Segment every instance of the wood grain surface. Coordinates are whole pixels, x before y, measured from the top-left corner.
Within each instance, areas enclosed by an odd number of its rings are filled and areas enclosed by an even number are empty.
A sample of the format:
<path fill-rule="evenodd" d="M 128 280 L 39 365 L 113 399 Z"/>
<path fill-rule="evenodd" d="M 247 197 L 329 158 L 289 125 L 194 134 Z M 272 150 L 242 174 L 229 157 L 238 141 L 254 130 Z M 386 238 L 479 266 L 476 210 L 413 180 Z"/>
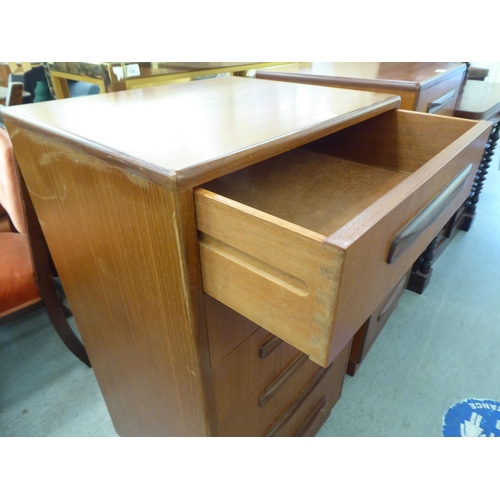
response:
<path fill-rule="evenodd" d="M 406 173 L 396 172 L 301 149 L 297 149 L 245 169 L 223 177 L 204 185 L 206 189 L 251 207 L 325 236 L 332 234 L 388 192 L 407 177 Z"/>
<path fill-rule="evenodd" d="M 459 194 L 398 260 L 389 266 L 386 262 L 389 246 L 394 236 L 418 213 L 470 162 L 477 169 L 490 124 L 397 111 L 345 130 L 308 146 L 322 153 L 295 150 L 197 188 L 195 195 L 204 291 L 310 356 L 317 363 L 326 367 L 338 354 L 384 298 L 397 284 L 432 239 L 432 231 L 439 229 L 467 197 L 474 178 L 474 171 Z M 367 283 L 378 283 L 377 287 L 363 286 Z M 442 127 L 446 132 L 434 135 Z M 352 163 L 353 157 L 361 163 Z"/>
<path fill-rule="evenodd" d="M 339 394 L 352 336 L 394 287 L 457 207 L 453 203 L 393 265 L 385 262 L 392 237 L 437 194 L 466 163 L 479 164 L 491 124 L 395 111 L 401 98 L 387 95 L 241 78 L 222 78 L 16 107 L 6 112 L 5 120 L 33 203 L 117 432 L 124 436 L 170 436 L 265 435 L 277 421 L 286 432 L 308 435 L 315 432 Z M 319 378 L 317 391 L 309 384 L 333 361 L 336 374 L 329 393 Z M 202 184 L 246 168 L 220 193 Z M 285 340 L 261 358 L 260 353 L 267 336 L 257 325 Z M 311 357 L 290 367 L 301 351 Z M 328 136 L 307 150 L 295 149 Z M 469 184 L 456 200 L 463 202 Z"/>
<path fill-rule="evenodd" d="M 260 328 L 259 326 L 208 295 L 204 294 L 206 325 L 210 355 L 211 367 L 214 368 L 227 356 L 251 335 Z"/>
<path fill-rule="evenodd" d="M 315 79 L 323 77 L 324 81 L 341 86 L 353 85 L 369 87 L 374 87 L 396 90 L 423 90 L 455 75 L 465 72 L 466 67 L 464 63 L 429 62 L 317 62 L 309 63 L 305 62 L 272 68 L 268 68 L 257 71 L 257 78 L 273 78 L 280 79 L 288 75 L 302 78 L 302 83 L 313 83 Z"/>
<path fill-rule="evenodd" d="M 329 330 L 332 320 L 332 306 L 335 302 L 343 256 L 343 250 L 324 244 L 324 236 L 199 188 L 195 195 L 200 247 L 204 291 L 218 300 L 309 355 L 321 365 L 329 342 Z"/>
<path fill-rule="evenodd" d="M 341 396 L 343 385 L 343 380 L 349 353 L 350 344 L 348 344 L 331 365 L 317 373 L 315 377 L 287 411 L 279 418 L 267 432 L 266 435 L 271 436 L 286 437 L 290 436 L 305 437 L 314 436 L 329 416 L 332 408 Z"/>
<path fill-rule="evenodd" d="M 221 421 L 259 384 L 265 382 L 266 388 L 272 385 L 295 359 L 299 357 L 302 353 L 284 341 L 265 360 L 259 357 L 260 346 L 272 335 L 264 329 L 259 329 L 224 360 L 211 371 L 214 382 L 217 420 Z"/>
<path fill-rule="evenodd" d="M 271 382 L 265 378 L 261 379 L 256 387 L 223 419 L 218 424 L 218 432 L 220 436 L 263 436 L 275 421 L 293 404 L 317 373 L 321 371 L 321 367 L 307 358 L 298 369 L 286 381 L 283 385 L 264 406 L 259 406 L 259 400 Z M 339 377 L 338 383 L 342 384 L 344 377 L 344 372 Z M 340 363 L 345 367 L 341 359 Z"/>
<path fill-rule="evenodd" d="M 66 99 L 19 107 L 16 111 L 9 110 L 7 119 L 29 128 L 35 128 L 39 134 L 56 136 L 53 140 L 68 143 L 121 169 L 176 190 L 181 186 L 192 187 L 288 150 L 398 106 L 399 98 L 394 96 L 292 85 L 284 83 L 234 77 L 227 77 L 100 95 L 88 96 L 83 99 Z"/>
<path fill-rule="evenodd" d="M 460 93 L 467 65 L 460 63 L 404 62 L 339 63 L 331 62 L 315 62 L 313 63 L 296 63 L 274 68 L 268 68 L 257 71 L 257 78 L 270 80 L 291 82 L 374 92 L 392 93 L 401 96 L 401 109 L 422 111 L 427 112 L 428 103 L 434 99 L 446 93 L 446 89 L 455 89 L 455 95 L 451 102 L 437 113 L 452 116 L 456 101 Z"/>
<path fill-rule="evenodd" d="M 457 101 L 459 98 L 461 93 L 464 77 L 464 73 L 459 73 L 443 81 L 438 82 L 434 85 L 421 91 L 418 96 L 414 107 L 415 111 L 431 113 L 447 116 L 453 116 Z M 444 105 L 433 108 L 433 102 L 440 100 L 438 99 L 446 99 Z"/>
<path fill-rule="evenodd" d="M 198 436 L 211 434 L 209 413 L 214 406 L 205 404 L 211 393 L 207 380 L 209 361 L 205 335 L 198 324 L 200 314 L 194 294 L 200 294 L 195 233 L 193 226 L 187 235 L 182 234 L 194 222 L 194 214 L 189 215 L 182 193 L 175 195 L 160 186 L 108 165 L 96 158 L 28 131 L 21 133 L 14 127 L 10 127 L 13 142 L 32 199 L 76 321 L 117 432 L 123 436 Z"/>
<path fill-rule="evenodd" d="M 471 130 L 474 124 L 466 120 L 459 120 L 433 115 L 397 110 L 356 125 L 320 140 L 312 142 L 304 147 L 309 150 L 315 151 L 367 165 L 375 166 L 407 174 L 413 174 L 425 164 L 437 156 L 443 155 L 442 151 L 452 147 L 452 143 Z"/>
<path fill-rule="evenodd" d="M 455 112 L 455 116 L 469 119 L 480 120 L 487 120 L 500 114 L 500 83 L 493 82 L 473 81 L 468 81 L 464 89 L 463 95 L 457 105 Z"/>

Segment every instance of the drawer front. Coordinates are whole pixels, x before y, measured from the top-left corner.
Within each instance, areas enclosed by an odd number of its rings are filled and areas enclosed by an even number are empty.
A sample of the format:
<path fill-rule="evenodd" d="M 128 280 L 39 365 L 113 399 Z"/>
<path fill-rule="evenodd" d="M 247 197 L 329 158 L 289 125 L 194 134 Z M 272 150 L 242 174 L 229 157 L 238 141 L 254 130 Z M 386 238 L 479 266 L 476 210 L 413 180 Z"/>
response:
<path fill-rule="evenodd" d="M 405 290 L 411 274 L 411 268 L 386 298 L 382 302 L 370 317 L 356 333 L 353 339 L 350 353 L 347 374 L 354 375 L 359 365 L 365 357 L 396 307 L 398 302 Z"/>
<path fill-rule="evenodd" d="M 415 108 L 416 111 L 449 116 L 453 116 L 457 101 L 461 91 L 464 74 L 461 74 L 448 79 L 420 92 L 417 104 Z"/>
<path fill-rule="evenodd" d="M 329 367 L 320 371 L 299 397 L 267 431 L 266 435 L 280 437 L 310 437 L 315 435 L 330 415 L 331 410 L 339 399 L 341 395 L 349 346 L 348 346 Z"/>
<path fill-rule="evenodd" d="M 296 372 L 278 392 L 263 405 L 259 402 L 269 386 L 265 384 L 259 384 L 235 409 L 226 419 L 219 423 L 219 436 L 280 436 L 289 434 L 302 428 L 305 435 L 313 427 L 317 427 L 318 421 L 317 415 L 310 415 L 316 410 L 309 407 L 318 404 L 317 398 L 321 400 L 324 396 L 327 400 L 324 405 L 320 402 L 321 407 L 318 411 L 323 417 L 328 406 L 338 400 L 344 379 L 345 367 L 349 350 L 349 345 L 334 362 L 329 370 L 321 368 L 310 361 L 304 362 L 300 370 Z"/>
<path fill-rule="evenodd" d="M 311 357 L 321 365 L 325 353 L 328 349 L 329 337 L 323 333 L 331 329 L 332 304 L 336 303 L 336 290 L 341 274 L 344 250 L 326 244 L 323 236 L 294 227 L 275 217 L 269 217 L 265 214 L 202 189 L 196 189 L 195 196 L 203 287 L 205 292 Z"/>
<path fill-rule="evenodd" d="M 388 295 L 441 228 L 469 195 L 490 126 L 409 112 L 405 112 L 405 121 L 418 122 L 420 136 L 407 138 L 428 152 L 427 120 L 444 120 L 435 126 L 456 128 L 459 137 L 413 170 L 393 172 L 403 179 L 329 235 L 319 232 L 204 188 L 195 188 L 195 196 L 203 285 L 205 292 L 305 353 L 324 368 L 338 355 L 380 303 L 380 296 Z M 342 158 L 326 158 L 329 152 L 312 153 L 293 151 L 264 162 L 264 172 L 281 172 L 283 165 L 293 164 L 297 157 L 306 178 L 314 175 L 317 161 L 325 167 L 349 173 L 351 166 L 362 179 L 366 170 L 387 171 L 383 168 L 355 164 Z M 415 231 L 400 236 L 401 230 L 431 203 L 463 171 L 465 176 L 443 205 Z M 383 144 L 375 156 L 365 151 L 366 159 L 405 154 L 397 149 L 400 145 L 396 142 Z M 288 202 L 275 183 L 269 196 L 279 213 L 281 203 Z M 390 247 L 399 235 L 397 256 L 388 261 Z M 256 180 L 256 192 L 262 192 L 268 186 Z M 239 176 L 237 172 L 225 180 L 230 183 Z M 354 203 L 364 195 L 359 194 L 348 199 Z M 293 179 L 300 183 L 300 169 Z M 378 133 L 383 142 L 385 134 L 383 130 Z M 237 187 L 247 188 L 246 180 Z M 364 137 L 359 136 L 359 143 L 364 144 Z M 394 183 L 393 177 L 383 182 Z M 368 135 L 377 133 L 375 127 Z"/>
<path fill-rule="evenodd" d="M 342 280 L 339 291 L 330 350 L 330 357 L 334 356 L 379 306 L 381 296 L 387 296 L 398 284 L 436 235 L 469 196 L 480 159 L 480 147 L 477 143 L 470 147 L 466 146 L 453 157 L 446 160 L 435 158 L 408 178 L 408 184 L 402 183 L 391 193 L 400 201 L 393 204 L 386 198 L 379 201 L 363 214 L 330 238 L 330 243 L 347 246 L 343 267 Z M 445 204 L 439 204 L 429 217 L 419 218 L 427 207 L 435 207 L 432 201 L 441 199 L 441 194 L 449 191 L 448 186 L 458 178 L 458 187 L 452 191 L 453 196 L 444 198 Z M 360 237 L 351 237 L 354 226 L 366 229 Z M 417 221 L 421 223 L 413 231 L 412 224 Z M 398 254 L 391 252 L 400 245 Z"/>
<path fill-rule="evenodd" d="M 263 436 L 293 403 L 308 386 L 318 373 L 324 369 L 308 359 L 305 355 L 296 352 L 295 358 L 280 371 L 274 371 L 272 376 L 267 376 L 259 382 L 255 388 L 230 412 L 218 423 L 218 431 L 220 436 Z M 241 372 L 240 377 L 244 378 L 245 374 Z"/>
<path fill-rule="evenodd" d="M 215 395 L 216 412 L 218 421 L 223 420 L 256 386 L 272 388 L 266 392 L 262 391 L 262 402 L 273 397 L 273 388 L 277 393 L 282 386 L 288 385 L 288 379 L 301 370 L 303 363 L 308 359 L 301 352 L 263 329 L 259 329 L 211 371 Z M 317 370 L 321 370 L 319 366 L 309 361 Z"/>
<path fill-rule="evenodd" d="M 208 295 L 204 294 L 205 304 L 205 313 L 208 339 L 211 368 L 215 367 L 227 356 L 255 332 L 259 329 L 259 326 L 249 320 Z"/>

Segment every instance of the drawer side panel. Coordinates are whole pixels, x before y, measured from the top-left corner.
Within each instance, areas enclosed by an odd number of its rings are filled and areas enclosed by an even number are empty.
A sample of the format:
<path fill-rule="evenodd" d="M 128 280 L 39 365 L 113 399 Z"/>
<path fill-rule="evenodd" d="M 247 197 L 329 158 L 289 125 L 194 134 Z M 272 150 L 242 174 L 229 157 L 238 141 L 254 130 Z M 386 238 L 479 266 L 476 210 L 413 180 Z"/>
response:
<path fill-rule="evenodd" d="M 323 364 L 325 352 L 328 348 L 332 328 L 333 314 L 336 303 L 344 251 L 324 242 L 321 236 L 199 188 L 194 191 L 198 225 L 203 286 L 205 292 L 308 355 L 319 364 Z"/>

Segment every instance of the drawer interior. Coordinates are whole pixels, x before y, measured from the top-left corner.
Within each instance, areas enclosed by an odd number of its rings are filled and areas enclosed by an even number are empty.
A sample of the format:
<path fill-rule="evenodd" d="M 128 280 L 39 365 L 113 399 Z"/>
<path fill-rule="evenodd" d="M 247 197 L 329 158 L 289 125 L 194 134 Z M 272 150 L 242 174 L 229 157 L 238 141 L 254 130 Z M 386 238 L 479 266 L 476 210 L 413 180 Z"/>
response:
<path fill-rule="evenodd" d="M 430 116 L 398 111 L 387 113 L 343 130 L 320 140 L 207 183 L 205 189 L 325 236 L 331 235 L 348 223 L 406 179 L 474 126 L 474 122 L 460 120 L 447 122 L 445 128 L 441 119 L 432 120 Z"/>
<path fill-rule="evenodd" d="M 252 166 L 211 182 L 204 186 L 208 190 L 253 208 L 326 236 L 330 235 L 354 218 L 406 178 L 408 174 L 371 166 L 303 149 L 296 149 L 264 162 Z"/>
<path fill-rule="evenodd" d="M 388 169 L 397 172 L 412 174 L 425 164 L 442 152 L 467 132 L 473 128 L 476 122 L 433 115 L 399 110 L 394 110 L 355 125 L 305 146 L 309 150 L 318 152 L 367 165 Z"/>

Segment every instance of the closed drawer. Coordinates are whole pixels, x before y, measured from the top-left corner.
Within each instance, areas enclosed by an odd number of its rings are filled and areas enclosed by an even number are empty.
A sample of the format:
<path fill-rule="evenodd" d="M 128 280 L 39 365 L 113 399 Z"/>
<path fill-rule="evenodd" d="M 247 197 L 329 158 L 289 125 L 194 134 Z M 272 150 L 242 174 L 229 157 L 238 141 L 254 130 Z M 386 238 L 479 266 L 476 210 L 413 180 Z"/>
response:
<path fill-rule="evenodd" d="M 353 376 L 375 341 L 389 318 L 396 307 L 398 302 L 407 286 L 411 272 L 411 268 L 398 284 L 384 300 L 360 329 L 356 333 L 353 338 L 350 354 L 347 373 Z"/>
<path fill-rule="evenodd" d="M 331 410 L 339 399 L 342 391 L 348 350 L 349 345 L 328 368 L 318 373 L 293 404 L 268 430 L 266 435 L 280 437 L 310 437 L 315 435 L 324 423 L 330 414 Z"/>
<path fill-rule="evenodd" d="M 415 111 L 444 115 L 449 116 L 453 116 L 457 101 L 461 91 L 464 73 L 452 77 L 431 87 L 420 92 L 416 106 Z"/>
<path fill-rule="evenodd" d="M 325 370 L 309 360 L 301 358 L 295 358 L 300 361 L 300 366 L 296 369 L 281 384 L 281 375 L 270 383 L 266 380 L 258 384 L 218 425 L 219 436 L 255 436 L 278 435 L 280 430 L 294 414 L 322 379 L 322 374 Z M 337 399 L 338 385 L 343 383 L 347 358 L 350 345 L 349 344 L 332 364 L 338 379 L 334 385 L 323 388 L 325 393 L 332 391 Z M 279 389 L 275 390 L 275 383 L 279 383 Z"/>
<path fill-rule="evenodd" d="M 305 390 L 308 394 L 311 384 L 315 385 L 315 378 L 323 369 L 303 354 L 299 354 L 287 368 L 272 380 L 263 380 L 224 418 L 218 422 L 218 436 L 265 436 L 281 418 L 300 396 Z"/>
<path fill-rule="evenodd" d="M 325 367 L 337 356 L 380 303 L 382 297 L 388 295 L 441 228 L 468 196 L 489 132 L 490 124 L 395 110 L 355 125 L 316 142 L 223 177 L 195 189 L 195 198 L 203 287 L 205 292 L 305 353 L 315 362 Z"/>
<path fill-rule="evenodd" d="M 321 367 L 307 359 L 305 355 L 292 346 L 269 333 L 263 329 L 259 329 L 211 371 L 215 397 L 217 420 L 222 420 L 257 386 L 261 386 L 261 403 L 270 398 L 284 386 L 293 386 L 293 381 L 289 382 L 296 372 L 301 372 L 304 362 L 311 364 L 312 370 L 320 371 Z"/>

